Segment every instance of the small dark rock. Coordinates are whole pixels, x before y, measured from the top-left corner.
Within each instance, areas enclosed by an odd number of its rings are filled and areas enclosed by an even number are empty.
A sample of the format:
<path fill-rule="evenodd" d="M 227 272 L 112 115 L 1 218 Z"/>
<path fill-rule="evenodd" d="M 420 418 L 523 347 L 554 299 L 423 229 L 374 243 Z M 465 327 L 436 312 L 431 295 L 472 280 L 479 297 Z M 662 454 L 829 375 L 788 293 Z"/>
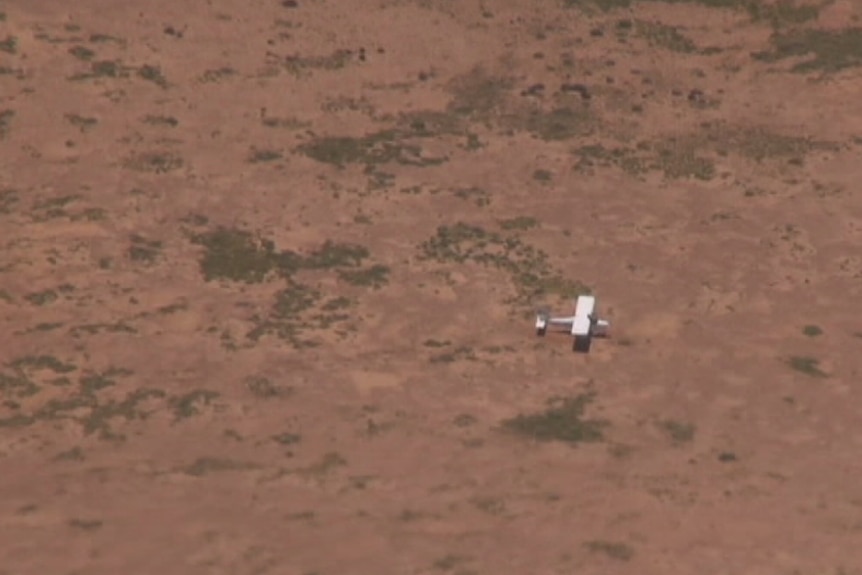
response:
<path fill-rule="evenodd" d="M 590 36 L 595 37 L 603 37 L 604 35 L 604 31 L 600 28 L 594 28 L 590 30 Z"/>
<path fill-rule="evenodd" d="M 718 459 L 721 462 L 732 462 L 737 460 L 737 456 L 731 452 L 723 452 L 719 454 Z"/>
<path fill-rule="evenodd" d="M 283 0 L 282 2 L 282 6 L 286 8 L 297 8 L 298 4 L 297 0 Z"/>
<path fill-rule="evenodd" d="M 420 72 L 418 75 L 418 79 L 423 82 L 428 80 L 429 76 L 426 72 Z"/>

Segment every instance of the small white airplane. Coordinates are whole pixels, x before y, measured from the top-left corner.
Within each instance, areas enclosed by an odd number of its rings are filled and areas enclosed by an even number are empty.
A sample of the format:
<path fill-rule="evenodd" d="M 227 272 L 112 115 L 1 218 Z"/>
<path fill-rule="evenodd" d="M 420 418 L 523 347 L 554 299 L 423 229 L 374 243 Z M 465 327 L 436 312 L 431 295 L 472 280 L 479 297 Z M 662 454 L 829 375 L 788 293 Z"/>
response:
<path fill-rule="evenodd" d="M 565 317 L 554 317 L 545 311 L 538 311 L 536 319 L 536 336 L 544 336 L 549 327 L 558 328 L 568 332 L 574 337 L 573 346 L 573 351 L 587 353 L 590 348 L 592 337 L 606 337 L 610 324 L 607 320 L 599 319 L 596 310 L 596 296 L 582 295 L 577 298 L 574 315 Z"/>

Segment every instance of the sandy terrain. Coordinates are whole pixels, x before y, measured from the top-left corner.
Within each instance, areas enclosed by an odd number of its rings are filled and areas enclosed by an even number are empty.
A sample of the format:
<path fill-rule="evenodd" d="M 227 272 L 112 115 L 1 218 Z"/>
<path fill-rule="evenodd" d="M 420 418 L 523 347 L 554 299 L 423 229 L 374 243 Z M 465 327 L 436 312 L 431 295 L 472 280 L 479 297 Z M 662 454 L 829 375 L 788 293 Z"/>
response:
<path fill-rule="evenodd" d="M 852 0 L 761 5 L 747 1 L 416 0 L 147 2 L 12 0 L 0 4 L 0 457 L 0 574 L 454 574 L 862 574 L 862 390 L 862 199 L 859 188 L 862 142 L 862 5 Z M 565 335 L 535 338 L 531 315 L 538 304 L 563 312 L 584 289 L 594 292 L 614 331 L 587 355 L 573 353 Z"/>

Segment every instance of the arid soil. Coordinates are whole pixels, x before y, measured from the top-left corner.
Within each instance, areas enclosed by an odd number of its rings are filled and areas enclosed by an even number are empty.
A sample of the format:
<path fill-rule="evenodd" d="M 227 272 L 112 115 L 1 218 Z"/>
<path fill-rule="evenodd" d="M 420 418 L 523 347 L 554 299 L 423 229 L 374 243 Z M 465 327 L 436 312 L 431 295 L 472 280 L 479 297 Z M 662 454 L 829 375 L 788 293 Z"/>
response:
<path fill-rule="evenodd" d="M 862 5 L 852 0 L 775 4 L 750 0 L 240 1 L 11 0 L 0 4 L 0 309 L 0 575 L 216 574 L 356 575 L 689 574 L 862 574 L 862 195 Z M 613 330 L 587 354 L 573 353 L 566 334 L 535 337 L 532 314 L 539 305 L 568 313 L 576 294 L 594 292 Z"/>

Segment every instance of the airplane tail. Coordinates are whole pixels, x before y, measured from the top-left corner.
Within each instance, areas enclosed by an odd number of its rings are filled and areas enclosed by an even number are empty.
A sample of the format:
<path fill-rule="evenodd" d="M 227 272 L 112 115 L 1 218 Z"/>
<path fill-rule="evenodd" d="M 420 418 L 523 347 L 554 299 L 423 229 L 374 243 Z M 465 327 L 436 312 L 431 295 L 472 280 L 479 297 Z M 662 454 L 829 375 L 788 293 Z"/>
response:
<path fill-rule="evenodd" d="M 537 336 L 543 336 L 546 334 L 549 318 L 549 312 L 542 310 L 537 311 L 535 327 Z"/>
<path fill-rule="evenodd" d="M 600 337 L 607 337 L 610 326 L 610 322 L 606 320 L 600 319 L 596 321 L 595 328 L 595 335 L 598 335 Z"/>

